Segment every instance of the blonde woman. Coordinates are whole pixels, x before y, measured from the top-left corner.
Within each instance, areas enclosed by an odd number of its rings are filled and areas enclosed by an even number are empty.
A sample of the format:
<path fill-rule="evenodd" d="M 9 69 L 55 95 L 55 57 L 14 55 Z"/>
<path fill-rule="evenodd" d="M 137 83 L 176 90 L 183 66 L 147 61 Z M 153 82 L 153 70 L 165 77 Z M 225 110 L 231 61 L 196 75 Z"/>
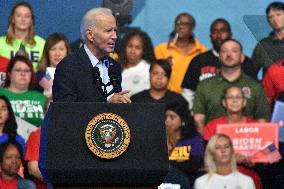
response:
<path fill-rule="evenodd" d="M 255 186 L 251 178 L 239 172 L 236 167 L 236 160 L 234 154 L 233 146 L 231 140 L 227 135 L 221 134 L 215 134 L 209 141 L 206 147 L 205 153 L 205 157 L 204 161 L 207 174 L 204 175 L 195 180 L 194 189 L 214 189 L 212 188 L 221 189 L 255 189 Z"/>
<path fill-rule="evenodd" d="M 0 37 L 0 72 L 6 72 L 7 66 L 10 60 L 16 53 L 20 48 L 25 50 L 28 53 L 29 57 L 33 63 L 33 66 L 35 69 L 42 55 L 43 50 L 45 42 L 45 40 L 39 36 L 35 35 L 35 17 L 31 5 L 25 2 L 20 2 L 15 4 L 11 11 L 11 13 L 9 17 L 7 33 L 5 36 Z"/>

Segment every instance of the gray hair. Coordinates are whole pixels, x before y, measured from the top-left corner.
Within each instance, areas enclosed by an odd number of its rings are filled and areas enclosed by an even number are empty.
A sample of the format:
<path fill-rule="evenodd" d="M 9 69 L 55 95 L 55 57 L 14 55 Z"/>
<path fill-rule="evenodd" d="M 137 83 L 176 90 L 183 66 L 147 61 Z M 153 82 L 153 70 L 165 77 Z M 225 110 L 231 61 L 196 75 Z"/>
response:
<path fill-rule="evenodd" d="M 233 172 L 237 170 L 236 165 L 236 159 L 234 153 L 233 145 L 232 142 L 228 136 L 224 134 L 215 134 L 215 135 L 211 137 L 211 138 L 207 144 L 205 151 L 205 156 L 204 160 L 205 168 L 209 175 L 209 179 L 213 174 L 215 174 L 217 170 L 216 164 L 214 159 L 214 155 L 215 147 L 217 140 L 221 138 L 226 138 L 229 142 L 230 147 L 232 151 L 231 166 Z"/>
<path fill-rule="evenodd" d="M 112 15 L 112 10 L 107 8 L 93 8 L 86 13 L 82 19 L 80 27 L 81 37 L 84 42 L 85 42 L 86 38 L 85 30 L 89 28 L 95 27 L 95 26 L 97 22 L 102 16 L 107 15 Z"/>

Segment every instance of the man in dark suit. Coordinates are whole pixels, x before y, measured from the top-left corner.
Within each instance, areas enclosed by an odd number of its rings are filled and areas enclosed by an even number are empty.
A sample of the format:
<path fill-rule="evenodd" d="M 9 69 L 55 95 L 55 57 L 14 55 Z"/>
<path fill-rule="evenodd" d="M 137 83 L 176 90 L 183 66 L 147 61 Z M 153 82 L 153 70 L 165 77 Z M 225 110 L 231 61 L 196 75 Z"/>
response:
<path fill-rule="evenodd" d="M 111 10 L 106 8 L 95 8 L 88 11 L 83 18 L 81 24 L 81 36 L 84 43 L 79 50 L 64 58 L 57 67 L 56 70 L 53 86 L 53 102 L 97 102 L 120 103 L 128 103 L 132 101 L 125 95 L 128 91 L 121 91 L 121 70 L 120 65 L 115 62 L 114 60 L 107 56 L 109 53 L 113 52 L 117 38 L 117 29 L 115 17 L 112 14 Z M 114 86 L 115 93 L 111 96 L 106 94 L 112 90 L 114 83 L 106 88 L 102 87 L 110 82 L 109 71 L 110 67 L 112 67 L 114 78 L 117 86 Z"/>
<path fill-rule="evenodd" d="M 82 20 L 81 27 L 81 34 L 84 44 L 80 49 L 62 60 L 57 66 L 53 86 L 53 102 L 97 102 L 120 103 L 127 103 L 131 102 L 129 98 L 125 94 L 130 91 L 121 91 L 121 70 L 119 65 L 107 55 L 112 52 L 113 52 L 117 38 L 117 30 L 116 21 L 110 9 L 102 8 L 94 8 L 86 13 Z M 45 182 L 48 183 L 47 173 L 45 169 L 45 162 L 48 136 L 47 131 L 50 121 L 52 111 L 48 110 L 41 128 L 40 157 L 39 166 Z M 107 88 L 108 94 L 114 87 L 115 93 L 111 96 L 107 97 L 103 91 L 105 87 L 101 88 L 101 83 L 107 84 L 110 80 L 109 75 L 112 75 L 112 86 L 108 86 Z M 98 70 L 94 73 L 95 68 Z M 112 72 L 107 71 L 112 69 Z"/>

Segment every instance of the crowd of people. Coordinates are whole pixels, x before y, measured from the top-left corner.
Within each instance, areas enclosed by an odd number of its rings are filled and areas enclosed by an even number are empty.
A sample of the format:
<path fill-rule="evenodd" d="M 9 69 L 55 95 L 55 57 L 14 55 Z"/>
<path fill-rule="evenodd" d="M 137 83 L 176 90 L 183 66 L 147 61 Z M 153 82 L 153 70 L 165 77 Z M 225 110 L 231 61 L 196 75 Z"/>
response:
<path fill-rule="evenodd" d="M 49 102 L 94 102 L 117 103 L 165 103 L 165 126 L 170 167 L 164 182 L 180 184 L 182 188 L 245 188 L 249 189 L 284 188 L 283 161 L 272 164 L 254 164 L 248 156 L 235 154 L 232 142 L 229 136 L 217 132 L 217 124 L 223 124 L 269 122 L 276 100 L 283 100 L 284 92 L 284 2 L 273 2 L 267 6 L 266 15 L 272 30 L 269 36 L 257 43 L 251 58 L 243 53 L 242 44 L 234 38 L 230 23 L 224 18 L 215 18 L 210 27 L 210 38 L 213 46 L 209 50 L 194 36 L 195 18 L 187 12 L 181 12 L 175 19 L 173 31 L 169 31 L 169 39 L 154 48 L 149 34 L 139 29 L 134 29 L 124 35 L 119 44 L 119 51 L 113 56 L 115 45 L 118 39 L 116 21 L 110 10 L 105 8 L 94 8 L 87 12 L 82 20 L 80 46 L 70 45 L 66 36 L 56 31 L 45 40 L 35 34 L 35 18 L 31 4 L 20 2 L 12 8 L 6 35 L 0 37 L 0 72 L 2 85 L 0 89 L 0 187 L 15 188 L 48 188 L 39 168 L 39 152 L 41 125 L 45 116 L 49 116 L 48 108 Z M 263 80 L 257 78 L 258 72 L 263 67 Z M 111 74 L 115 74 L 115 81 L 112 81 Z"/>

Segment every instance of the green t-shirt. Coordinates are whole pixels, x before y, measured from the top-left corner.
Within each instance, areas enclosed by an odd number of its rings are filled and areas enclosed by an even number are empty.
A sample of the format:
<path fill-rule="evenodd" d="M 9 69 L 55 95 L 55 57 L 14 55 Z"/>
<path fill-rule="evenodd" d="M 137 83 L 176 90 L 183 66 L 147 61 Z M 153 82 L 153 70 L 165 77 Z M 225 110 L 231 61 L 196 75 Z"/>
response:
<path fill-rule="evenodd" d="M 195 97 L 193 106 L 193 110 L 194 114 L 197 113 L 204 114 L 206 119 L 205 121 L 206 123 L 212 120 L 220 117 L 226 115 L 226 111 L 221 104 L 221 99 L 225 89 L 232 85 L 235 85 L 240 87 L 244 93 L 247 100 L 247 104 L 245 109 L 244 114 L 248 116 L 252 116 L 255 119 L 269 119 L 270 115 L 270 112 L 267 100 L 263 89 L 261 85 L 251 78 L 243 73 L 239 78 L 232 82 L 228 81 L 219 74 L 213 77 L 200 82 L 195 93 Z"/>
<path fill-rule="evenodd" d="M 9 100 L 12 106 L 14 112 L 16 116 L 21 118 L 38 127 L 41 123 L 44 117 L 44 107 L 47 100 L 47 97 L 40 93 L 32 90 L 22 93 L 14 93 L 10 91 L 5 87 L 0 89 L 0 95 L 5 95 Z"/>
<path fill-rule="evenodd" d="M 26 51 L 29 55 L 30 60 L 32 60 L 35 71 L 40 60 L 42 55 L 44 46 L 45 44 L 45 40 L 42 38 L 36 35 L 35 34 L 34 40 L 35 38 L 35 44 L 32 48 L 29 44 L 25 44 L 24 42 L 25 49 Z M 14 56 L 19 49 L 20 46 L 22 42 L 20 39 L 15 39 L 12 44 L 12 45 L 6 43 L 6 36 L 1 36 L 0 39 L 0 58 L 1 56 L 5 58 L 10 59 Z M 0 63 L 1 65 L 1 61 Z"/>

